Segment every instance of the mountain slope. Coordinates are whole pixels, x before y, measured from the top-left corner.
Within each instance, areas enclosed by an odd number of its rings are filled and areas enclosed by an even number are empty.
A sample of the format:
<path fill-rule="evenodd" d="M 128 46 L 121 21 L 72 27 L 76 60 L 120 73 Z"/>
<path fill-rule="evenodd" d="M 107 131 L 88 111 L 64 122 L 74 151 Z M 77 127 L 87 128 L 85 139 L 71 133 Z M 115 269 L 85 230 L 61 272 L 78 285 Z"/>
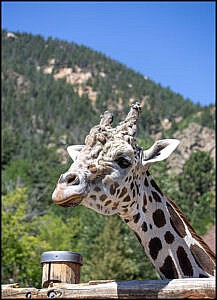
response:
<path fill-rule="evenodd" d="M 143 106 L 139 126 L 138 142 L 146 149 L 157 139 L 174 137 L 180 139 L 180 145 L 170 159 L 153 166 L 152 171 L 160 186 L 183 210 L 199 234 L 204 234 L 214 222 L 215 194 L 212 184 L 212 171 L 210 160 L 214 153 L 214 128 L 215 106 L 203 107 L 195 104 L 170 90 L 100 53 L 86 47 L 51 38 L 45 39 L 41 36 L 3 30 L 2 36 L 2 186 L 4 219 L 2 228 L 4 233 L 3 262 L 3 281 L 13 277 L 16 283 L 21 281 L 30 285 L 35 282 L 41 283 L 40 272 L 31 266 L 38 266 L 38 258 L 43 251 L 71 249 L 82 253 L 86 259 L 82 271 L 83 281 L 117 278 L 122 279 L 156 279 L 156 275 L 135 238 L 116 216 L 108 218 L 80 206 L 73 210 L 56 207 L 51 200 L 51 195 L 61 173 L 65 172 L 71 163 L 65 148 L 71 144 L 82 144 L 90 128 L 99 122 L 100 116 L 106 109 L 113 110 L 115 124 L 123 118 L 129 110 L 129 106 L 135 98 L 140 100 Z M 211 178 L 201 192 L 200 183 L 194 191 L 193 181 L 191 184 L 193 197 L 186 192 L 183 182 L 180 190 L 179 182 L 183 172 L 182 167 L 189 159 L 190 154 L 198 150 L 205 150 L 209 157 L 202 155 L 205 166 L 199 160 L 199 166 L 203 172 L 203 179 Z M 104 251 L 109 254 L 108 263 L 105 259 Z M 115 242 L 105 236 L 115 236 Z M 104 260 L 106 265 L 97 263 Z M 198 173 L 198 160 L 195 164 Z M 195 173 L 199 178 L 202 174 Z"/>
<path fill-rule="evenodd" d="M 117 122 L 127 113 L 129 106 L 134 99 L 140 99 L 143 106 L 139 128 L 139 135 L 145 139 L 149 137 L 153 138 L 172 137 L 176 131 L 181 131 L 190 125 L 192 121 L 200 125 L 214 129 L 214 106 L 204 107 L 196 105 L 185 99 L 179 94 L 172 92 L 169 88 L 165 88 L 144 76 L 105 56 L 86 47 L 51 38 L 45 39 L 38 35 L 34 36 L 26 33 L 12 33 L 2 30 L 2 79 L 4 83 L 2 91 L 2 105 L 3 129 L 8 135 L 19 136 L 20 144 L 27 139 L 35 139 L 48 144 L 56 143 L 61 145 L 61 136 L 65 136 L 64 144 L 81 143 L 89 129 L 99 120 L 99 116 L 104 110 L 109 109 L 113 111 Z M 22 138 L 17 131 L 24 133 Z M 207 143 L 214 143 L 208 139 Z"/>

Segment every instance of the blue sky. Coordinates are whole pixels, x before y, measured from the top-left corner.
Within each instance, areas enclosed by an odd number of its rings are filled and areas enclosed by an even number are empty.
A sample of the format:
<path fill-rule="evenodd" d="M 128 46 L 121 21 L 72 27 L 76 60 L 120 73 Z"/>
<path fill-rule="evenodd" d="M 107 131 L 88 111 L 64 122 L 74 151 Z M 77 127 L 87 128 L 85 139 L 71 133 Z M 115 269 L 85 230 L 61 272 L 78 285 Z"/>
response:
<path fill-rule="evenodd" d="M 52 2 L 12 2 L 2 1 L 2 27 L 10 31 L 28 32 L 48 37 L 58 38 L 84 45 L 101 52 L 139 72 L 165 87 L 167 87 L 196 103 L 207 105 L 215 102 L 215 1 L 177 2 L 173 1 L 149 2 L 124 1 L 92 2 L 66 2 L 62 1 Z"/>

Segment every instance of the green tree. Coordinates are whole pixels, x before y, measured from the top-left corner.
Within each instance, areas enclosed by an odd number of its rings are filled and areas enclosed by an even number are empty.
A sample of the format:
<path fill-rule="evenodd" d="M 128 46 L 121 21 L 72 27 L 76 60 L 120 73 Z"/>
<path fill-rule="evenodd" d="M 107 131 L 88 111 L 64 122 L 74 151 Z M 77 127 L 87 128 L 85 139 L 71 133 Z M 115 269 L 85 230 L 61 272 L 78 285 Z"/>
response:
<path fill-rule="evenodd" d="M 39 256 L 41 251 L 47 247 L 47 241 L 40 241 L 36 236 L 29 234 L 31 230 L 31 225 L 25 220 L 26 212 L 26 188 L 19 188 L 14 193 L 10 193 L 3 197 L 2 202 L 2 273 L 2 280 L 5 284 L 11 277 L 16 282 L 24 284 L 38 283 L 37 272 L 39 272 Z"/>
<path fill-rule="evenodd" d="M 214 223 L 215 217 L 215 208 L 214 201 L 215 193 L 213 188 L 214 186 L 214 179 L 215 175 L 214 170 L 213 163 L 208 153 L 202 151 L 198 151 L 192 153 L 189 159 L 185 163 L 183 167 L 183 171 L 178 177 L 179 192 L 177 194 L 178 204 L 183 211 L 195 230 L 202 235 L 209 229 L 210 225 Z"/>
<path fill-rule="evenodd" d="M 74 238 L 79 230 L 79 220 L 75 216 L 63 220 L 52 212 L 50 211 L 45 215 L 39 216 L 29 221 L 27 209 L 27 201 L 26 188 L 18 188 L 13 192 L 9 193 L 3 197 L 2 202 L 2 283 L 8 283 L 10 279 L 24 286 L 31 285 L 37 287 L 41 287 L 41 278 L 42 272 L 40 262 L 40 256 L 45 251 L 53 251 L 58 250 L 75 251 L 79 250 L 76 244 L 76 240 Z"/>
<path fill-rule="evenodd" d="M 124 240 L 121 239 L 121 225 L 120 220 L 117 220 L 117 218 L 110 217 L 105 224 L 100 234 L 96 239 L 96 243 L 95 250 L 92 254 L 91 261 L 92 267 L 94 268 L 94 272 L 91 274 L 91 279 L 115 279 L 119 280 L 127 277 L 127 275 L 134 273 L 137 267 L 132 264 L 134 263 L 127 258 L 127 251 L 128 249 L 124 247 Z"/>
<path fill-rule="evenodd" d="M 197 198 L 210 190 L 213 185 L 214 176 L 213 163 L 210 157 L 209 153 L 202 151 L 196 151 L 191 154 L 190 158 L 186 161 L 184 165 L 182 174 L 178 177 L 179 187 L 181 192 L 185 193 L 189 200 L 190 198 L 192 202 L 188 204 L 192 205 L 196 201 L 197 203 Z"/>
<path fill-rule="evenodd" d="M 91 227 L 88 227 L 90 231 L 94 230 L 94 227 L 97 226 L 97 236 L 95 230 L 95 236 L 94 240 L 91 239 L 88 244 L 88 238 L 86 242 L 88 246 L 89 253 L 86 254 L 86 262 L 82 269 L 84 281 L 93 280 L 111 279 L 122 280 L 154 279 L 158 278 L 155 270 L 146 256 L 142 247 L 135 236 L 127 225 L 117 216 L 103 216 L 104 222 L 102 219 L 97 222 Z"/>

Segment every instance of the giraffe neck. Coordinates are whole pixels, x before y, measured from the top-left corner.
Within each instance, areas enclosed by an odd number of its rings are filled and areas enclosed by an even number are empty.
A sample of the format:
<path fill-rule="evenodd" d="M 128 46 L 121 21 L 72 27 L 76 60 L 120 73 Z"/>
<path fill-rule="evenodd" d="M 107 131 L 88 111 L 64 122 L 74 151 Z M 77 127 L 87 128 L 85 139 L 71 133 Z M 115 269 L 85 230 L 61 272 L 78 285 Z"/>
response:
<path fill-rule="evenodd" d="M 144 250 L 162 279 L 169 278 L 169 279 L 191 277 L 210 277 L 214 276 L 215 264 L 215 256 L 209 248 L 203 241 L 194 231 L 184 216 L 175 204 L 162 193 L 149 173 L 146 171 L 146 175 L 138 185 L 140 188 L 138 193 L 131 205 L 131 209 L 125 212 L 119 213 L 120 217 L 126 222 L 136 235 Z"/>

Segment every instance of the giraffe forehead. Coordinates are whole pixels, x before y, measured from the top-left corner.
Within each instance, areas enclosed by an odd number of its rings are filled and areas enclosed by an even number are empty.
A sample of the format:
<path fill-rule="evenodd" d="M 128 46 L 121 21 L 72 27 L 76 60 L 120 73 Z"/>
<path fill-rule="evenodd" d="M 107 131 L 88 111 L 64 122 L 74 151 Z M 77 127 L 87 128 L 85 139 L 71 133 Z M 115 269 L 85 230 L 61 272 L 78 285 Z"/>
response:
<path fill-rule="evenodd" d="M 133 147 L 128 143 L 125 140 L 121 139 L 116 139 L 107 143 L 109 151 L 113 153 L 114 154 L 119 155 L 123 153 L 129 154 L 133 153 Z"/>
<path fill-rule="evenodd" d="M 121 139 L 117 139 L 113 140 L 109 139 L 105 144 L 99 143 L 101 142 L 96 141 L 94 145 L 90 146 L 89 145 L 84 147 L 79 156 L 79 159 L 86 159 L 87 163 L 90 160 L 96 160 L 106 158 L 104 159 L 109 158 L 109 160 L 111 160 L 123 155 L 132 158 L 134 157 L 134 150 L 132 146 L 125 141 Z"/>

